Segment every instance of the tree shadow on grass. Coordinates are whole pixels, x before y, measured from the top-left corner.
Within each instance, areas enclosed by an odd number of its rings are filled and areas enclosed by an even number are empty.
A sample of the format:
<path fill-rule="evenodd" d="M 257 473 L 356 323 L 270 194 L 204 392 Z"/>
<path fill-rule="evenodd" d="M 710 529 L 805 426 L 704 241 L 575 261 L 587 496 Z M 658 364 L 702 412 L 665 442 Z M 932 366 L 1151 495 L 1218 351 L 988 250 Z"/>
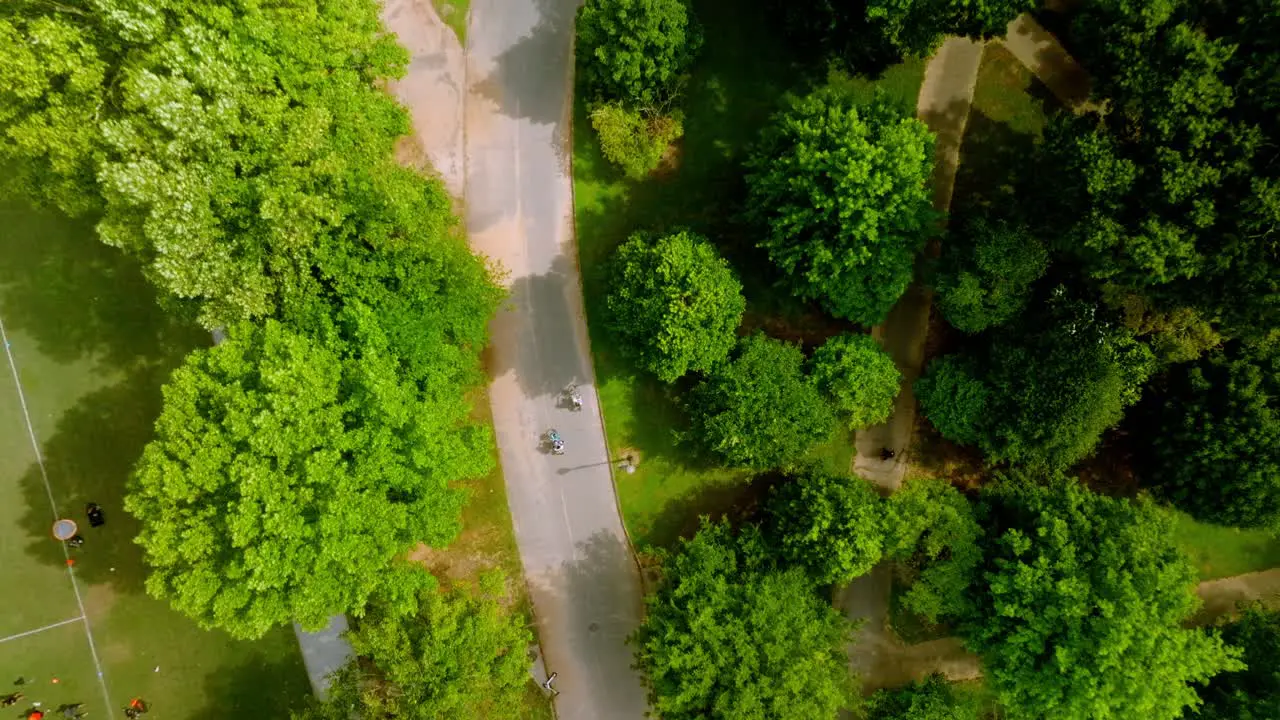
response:
<path fill-rule="evenodd" d="M 204 694 L 209 700 L 207 705 L 183 716 L 190 720 L 226 720 L 230 718 L 271 718 L 275 720 L 288 720 L 291 711 L 299 711 L 306 707 L 310 693 L 310 687 L 304 671 L 294 655 L 290 654 L 283 658 L 267 655 L 259 650 L 248 654 L 245 660 L 231 668 L 219 668 L 205 677 Z M 176 709 L 175 716 L 183 713 Z"/>
<path fill-rule="evenodd" d="M 138 365 L 119 383 L 88 394 L 61 416 L 51 437 L 41 439 L 41 449 L 51 491 L 62 516 L 76 520 L 85 545 L 71 551 L 78 577 L 91 584 L 109 583 L 114 591 L 129 594 L 142 594 L 146 572 L 141 550 L 134 543 L 141 523 L 123 510 L 123 501 L 129 476 L 146 443 L 150 441 L 162 401 L 161 388 L 180 357 L 172 357 L 163 362 Z M 29 545 L 26 551 L 44 563 L 61 566 L 65 561 L 61 544 L 50 538 L 49 502 L 40 466 L 33 463 L 21 480 L 28 511 L 21 521 L 29 537 L 38 538 Z M 103 507 L 107 524 L 97 528 L 90 527 L 83 510 L 90 501 Z"/>
<path fill-rule="evenodd" d="M 157 304 L 155 291 L 143 276 L 138 264 L 119 250 L 100 243 L 90 220 L 74 220 L 58 213 L 11 202 L 0 202 L 0 258 L 0 315 L 11 334 L 17 331 L 33 338 L 42 356 L 61 364 L 94 357 L 101 372 L 128 367 L 141 358 L 153 360 L 171 355 L 176 348 L 189 348 L 193 331 L 174 319 Z"/>
<path fill-rule="evenodd" d="M 690 538 L 698 531 L 703 515 L 714 521 L 727 517 L 735 526 L 758 518 L 761 508 L 773 488 L 790 480 L 779 472 L 756 474 L 744 481 L 734 481 L 700 486 L 694 492 L 668 501 L 652 522 L 646 534 L 647 543 L 666 549 L 674 549 L 680 539 Z"/>
<path fill-rule="evenodd" d="M 1037 140 L 1034 135 L 1015 131 L 1006 124 L 994 121 L 977 109 L 973 109 L 969 115 L 960 156 L 960 161 L 955 181 L 953 207 L 960 211 L 982 204 L 1004 205 L 1009 214 L 1016 213 L 1015 189 L 1030 170 Z"/>

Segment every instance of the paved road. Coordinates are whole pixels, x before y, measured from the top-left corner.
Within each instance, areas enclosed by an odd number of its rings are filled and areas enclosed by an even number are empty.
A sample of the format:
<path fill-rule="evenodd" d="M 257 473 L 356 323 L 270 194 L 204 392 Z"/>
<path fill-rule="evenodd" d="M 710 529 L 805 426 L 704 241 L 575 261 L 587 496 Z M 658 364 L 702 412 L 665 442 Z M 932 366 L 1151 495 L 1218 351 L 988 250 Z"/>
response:
<path fill-rule="evenodd" d="M 474 248 L 498 261 L 509 273 L 510 301 L 494 320 L 489 364 L 493 417 L 514 525 L 548 671 L 558 672 L 556 707 L 559 720 L 641 720 L 647 708 L 626 638 L 637 627 L 642 613 L 640 577 L 620 520 L 593 382 L 572 224 L 572 188 L 569 174 L 571 49 L 575 0 L 473 0 L 468 33 L 466 121 L 466 224 Z M 581 384 L 586 405 L 580 413 L 557 407 L 558 393 L 571 381 Z M 566 438 L 567 453 L 551 457 L 539 449 L 539 435 L 553 426 Z"/>
<path fill-rule="evenodd" d="M 904 647 L 886 626 L 892 578 L 887 563 L 881 563 L 871 572 L 836 591 L 835 604 L 848 617 L 863 623 L 849 651 L 851 668 L 863 679 L 864 691 L 896 686 L 939 670 L 958 680 L 973 677 L 978 672 L 976 660 L 953 641 Z M 904 379 L 891 416 L 885 423 L 856 433 L 854 471 L 890 494 L 900 486 L 909 462 L 909 449 L 917 411 L 912 385 L 921 372 L 932 297 L 928 289 L 914 282 L 891 310 L 884 323 L 871 332 L 893 358 Z M 917 105 L 917 115 L 937 136 L 933 205 L 940 210 L 948 210 L 961 146 L 982 53 L 982 44 L 963 38 L 949 37 L 928 62 Z M 879 459 L 881 448 L 893 448 L 898 456 L 888 461 Z"/>

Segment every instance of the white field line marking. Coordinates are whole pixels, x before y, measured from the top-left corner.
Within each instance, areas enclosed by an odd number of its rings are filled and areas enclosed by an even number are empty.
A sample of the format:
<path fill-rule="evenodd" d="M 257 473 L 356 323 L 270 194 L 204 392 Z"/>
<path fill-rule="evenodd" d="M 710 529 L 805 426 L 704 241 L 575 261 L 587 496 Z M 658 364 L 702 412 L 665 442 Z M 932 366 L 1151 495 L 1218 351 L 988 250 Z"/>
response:
<path fill-rule="evenodd" d="M 79 616 L 24 632 L 8 636 L 0 639 L 0 643 L 3 643 L 29 636 L 48 630 L 57 628 L 69 624 L 83 620 L 83 616 Z"/>
<path fill-rule="evenodd" d="M 3 343 L 17 392 L 32 448 L 36 458 L 52 513 L 55 520 L 60 516 L 49 480 L 41 451 L 31 420 L 23 389 L 2 318 L 0 318 L 0 339 Z M 67 561 L 67 571 L 84 625 L 85 632 L 108 714 L 113 712 L 113 707 L 105 681 L 104 672 L 99 659 L 78 582 L 75 575 L 67 545 L 63 543 L 62 548 Z"/>

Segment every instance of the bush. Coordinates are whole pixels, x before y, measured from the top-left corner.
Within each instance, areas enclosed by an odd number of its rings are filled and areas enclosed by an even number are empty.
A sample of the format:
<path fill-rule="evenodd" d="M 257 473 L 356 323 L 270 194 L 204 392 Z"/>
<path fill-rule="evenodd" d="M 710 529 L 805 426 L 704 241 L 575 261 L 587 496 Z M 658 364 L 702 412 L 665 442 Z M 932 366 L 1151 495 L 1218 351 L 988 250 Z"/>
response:
<path fill-rule="evenodd" d="M 968 589 L 981 558 L 981 550 L 978 543 L 982 533 L 970 501 L 954 487 L 943 481 L 931 479 L 917 479 L 909 482 L 889 499 L 885 519 L 886 555 L 903 564 L 914 574 L 914 580 L 903 598 L 903 607 L 931 622 L 965 617 L 970 609 Z"/>
<path fill-rule="evenodd" d="M 674 97 L 679 82 L 701 45 L 701 31 L 684 0 L 587 0 L 578 13 L 576 22 L 579 68 L 588 97 L 594 102 L 619 101 L 630 107 L 654 107 L 666 105 Z"/>
<path fill-rule="evenodd" d="M 740 285 L 731 268 L 704 237 L 688 232 L 681 232 L 651 241 L 640 233 L 618 248 L 612 262 L 610 290 L 606 300 L 609 327 L 618 338 L 624 353 L 665 382 L 672 382 L 690 371 L 709 372 L 729 355 L 736 341 L 735 331 L 746 308 Z"/>
<path fill-rule="evenodd" d="M 980 37 L 990 37 L 1004 34 L 1008 23 L 1021 13 L 1035 10 L 1038 4 L 1033 0 L 867 0 L 866 18 L 901 52 L 910 55 L 925 56 L 931 54 L 942 41 L 944 35 L 960 35 Z"/>
<path fill-rule="evenodd" d="M 819 387 L 831 400 L 835 409 L 845 417 L 851 430 L 863 429 L 885 421 L 892 413 L 894 401 L 900 389 L 901 375 L 891 357 L 870 336 L 859 334 L 845 334 L 832 337 L 816 350 L 810 362 L 813 376 Z"/>
<path fill-rule="evenodd" d="M 606 159 L 621 168 L 626 176 L 632 179 L 641 179 L 658 166 L 670 144 L 682 136 L 684 128 L 678 119 L 663 115 L 652 115 L 647 118 L 644 112 L 630 110 L 617 103 L 605 103 L 591 112 L 591 122 L 599 137 L 602 151 Z"/>
<path fill-rule="evenodd" d="M 803 373 L 804 356 L 797 347 L 757 334 L 740 341 L 737 357 L 695 388 L 690 396 L 687 408 L 691 416 L 692 436 L 706 449 L 732 465 L 761 469 L 790 466 L 798 463 L 814 445 L 828 437 L 836 424 L 835 416 L 814 384 Z"/>
<path fill-rule="evenodd" d="M 773 537 L 786 561 L 805 567 L 819 584 L 844 583 L 869 572 L 882 556 L 884 541 L 884 511 L 881 498 L 866 480 L 859 478 L 814 472 L 787 482 L 780 486 L 769 500 L 767 508 Z"/>
<path fill-rule="evenodd" d="M 922 412 L 944 438 L 963 444 L 977 444 L 982 437 L 982 429 L 988 406 L 990 391 L 982 381 L 972 359 L 954 353 L 933 360 L 913 387 Z"/>

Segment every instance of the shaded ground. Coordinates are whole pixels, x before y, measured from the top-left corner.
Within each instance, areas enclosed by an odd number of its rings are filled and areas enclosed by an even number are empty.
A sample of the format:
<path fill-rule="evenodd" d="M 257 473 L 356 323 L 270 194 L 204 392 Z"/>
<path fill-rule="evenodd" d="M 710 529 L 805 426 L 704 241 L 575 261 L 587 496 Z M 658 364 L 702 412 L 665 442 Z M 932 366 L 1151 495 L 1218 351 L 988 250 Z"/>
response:
<path fill-rule="evenodd" d="M 1196 624 L 1208 624 L 1226 615 L 1232 614 L 1244 606 L 1259 602 L 1272 609 L 1280 607 L 1280 568 L 1200 583 L 1197 593 L 1205 604 L 1192 622 Z"/>
<path fill-rule="evenodd" d="M 123 254 L 98 242 L 90 224 L 12 204 L 0 205 L 0 322 L 4 322 L 13 364 L 0 354 L 0 580 L 8 590 L 0 601 L 0 638 L 70 620 L 66 624 L 0 643 L 0 678 L 28 677 L 32 682 L 27 697 L 55 706 L 64 702 L 83 702 L 95 716 L 114 717 L 131 696 L 144 696 L 163 717 L 201 720 L 234 716 L 287 717 L 290 707 L 309 693 L 293 633 L 283 627 L 255 643 L 236 641 L 220 632 L 208 632 L 144 593 L 142 553 L 132 541 L 139 526 L 121 507 L 130 469 L 150 436 L 160 405 L 160 387 L 188 351 L 209 341 L 207 334 L 174 321 L 157 306 L 152 288 Z M 62 546 L 50 538 L 51 498 L 63 515 L 79 521 L 85 541 L 69 574 Z M 103 506 L 108 523 L 100 528 L 87 527 L 82 509 L 90 500 Z M 21 382 L 31 423 L 28 430 L 12 368 Z M 34 432 L 48 477 L 49 491 L 30 441 Z M 80 616 L 72 576 L 80 592 L 93 643 Z M 94 654 L 101 665 L 103 687 L 99 687 Z"/>
<path fill-rule="evenodd" d="M 1023 13 L 1009 23 L 1003 42 L 1012 54 L 1041 80 L 1065 106 L 1078 113 L 1098 108 L 1089 101 L 1091 81 L 1087 73 L 1063 47 L 1056 37 L 1045 29 L 1030 13 Z"/>

